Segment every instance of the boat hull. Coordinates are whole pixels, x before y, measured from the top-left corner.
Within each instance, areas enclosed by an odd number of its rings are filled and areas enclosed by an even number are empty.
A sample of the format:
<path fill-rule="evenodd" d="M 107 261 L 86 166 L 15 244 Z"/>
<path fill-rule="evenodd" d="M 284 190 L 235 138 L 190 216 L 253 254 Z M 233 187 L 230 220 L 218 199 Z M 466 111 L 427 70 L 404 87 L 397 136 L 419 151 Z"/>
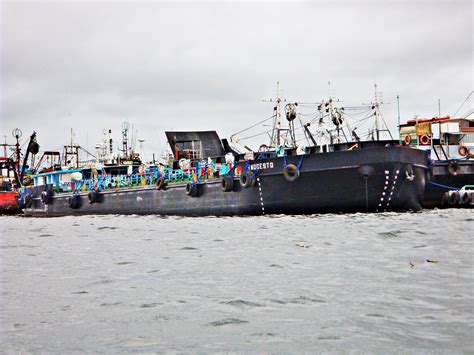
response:
<path fill-rule="evenodd" d="M 428 157 L 426 152 L 400 147 L 379 147 L 350 151 L 345 151 L 251 161 L 246 164 L 247 168 L 257 174 L 254 185 L 246 188 L 241 185 L 238 177 L 234 177 L 232 191 L 224 192 L 219 178 L 197 184 L 197 196 L 193 197 L 186 194 L 186 183 L 170 184 L 166 189 L 158 190 L 152 186 L 133 188 L 110 189 L 101 191 L 97 202 L 91 204 L 88 200 L 88 192 L 80 192 L 80 206 L 72 209 L 69 205 L 69 197 L 73 194 L 59 193 L 54 194 L 47 205 L 41 199 L 41 192 L 52 186 L 40 186 L 26 189 L 26 193 L 33 197 L 31 205 L 23 210 L 29 216 L 53 216 L 95 214 L 144 214 L 201 216 L 283 214 L 306 214 L 330 212 L 350 212 L 414 210 L 420 209 L 428 170 Z M 289 163 L 300 167 L 300 176 L 294 181 L 288 181 L 283 174 L 283 170 Z"/>
<path fill-rule="evenodd" d="M 15 191 L 0 191 L 0 214 L 16 214 L 21 212 L 18 202 L 18 193 Z"/>
<path fill-rule="evenodd" d="M 444 207 L 472 207 L 472 204 L 466 205 L 457 204 L 453 205 L 449 204 L 446 198 L 448 190 L 457 190 L 467 185 L 474 185 L 474 161 L 470 160 L 449 160 L 447 161 L 436 161 L 431 164 L 430 169 L 430 179 L 426 186 L 423 201 L 423 207 L 427 208 Z"/>

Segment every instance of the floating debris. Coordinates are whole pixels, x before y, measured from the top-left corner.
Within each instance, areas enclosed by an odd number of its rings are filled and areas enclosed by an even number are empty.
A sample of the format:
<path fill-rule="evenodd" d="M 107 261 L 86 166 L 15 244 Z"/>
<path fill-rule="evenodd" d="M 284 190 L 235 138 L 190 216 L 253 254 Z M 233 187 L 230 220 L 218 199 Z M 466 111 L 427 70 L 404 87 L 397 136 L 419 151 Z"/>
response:
<path fill-rule="evenodd" d="M 208 324 L 208 325 L 215 326 L 233 325 L 238 324 L 248 323 L 248 321 L 238 319 L 234 318 L 226 318 L 226 319 L 215 321 Z"/>
<path fill-rule="evenodd" d="M 306 244 L 306 242 L 304 241 L 298 241 L 300 242 L 296 242 L 295 245 L 302 248 L 309 248 L 313 245 Z"/>

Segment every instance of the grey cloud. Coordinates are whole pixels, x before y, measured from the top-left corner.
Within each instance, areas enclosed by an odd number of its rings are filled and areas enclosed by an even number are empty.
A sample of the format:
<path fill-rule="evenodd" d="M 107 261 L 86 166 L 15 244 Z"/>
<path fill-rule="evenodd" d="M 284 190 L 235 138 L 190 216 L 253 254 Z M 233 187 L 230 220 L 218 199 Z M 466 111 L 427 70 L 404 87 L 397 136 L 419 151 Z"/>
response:
<path fill-rule="evenodd" d="M 312 102 L 326 98 L 328 91 L 327 81 L 331 81 L 331 88 L 346 104 L 358 104 L 372 100 L 374 80 L 378 83 L 384 99 L 391 104 L 384 107 L 384 113 L 393 128 L 396 123 L 396 95 L 400 93 L 403 118 L 410 118 L 415 114 L 430 116 L 437 114 L 437 99 L 442 99 L 442 113 L 453 113 L 472 88 L 472 14 L 470 1 L 444 2 L 343 2 L 184 3 L 144 2 L 140 3 L 90 2 L 52 3 L 4 2 L 2 6 L 2 93 L 1 124 L 3 135 L 18 125 L 25 131 L 37 130 L 44 147 L 66 140 L 71 126 L 83 145 L 87 137 L 90 147 L 99 139 L 103 128 L 110 128 L 119 133 L 121 120 L 129 119 L 146 139 L 147 152 L 158 151 L 163 145 L 164 129 L 215 129 L 226 136 L 271 115 L 273 107 L 260 101 L 275 95 L 275 81 L 280 80 L 286 98 Z"/>

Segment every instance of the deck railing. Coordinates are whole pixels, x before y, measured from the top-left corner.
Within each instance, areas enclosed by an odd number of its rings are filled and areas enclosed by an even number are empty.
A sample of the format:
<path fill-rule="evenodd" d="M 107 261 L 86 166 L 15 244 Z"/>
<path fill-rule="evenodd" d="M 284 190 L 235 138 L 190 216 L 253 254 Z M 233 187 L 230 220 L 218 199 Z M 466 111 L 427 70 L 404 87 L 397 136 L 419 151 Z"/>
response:
<path fill-rule="evenodd" d="M 78 192 L 82 191 L 114 189 L 125 188 L 129 188 L 141 186 L 150 186 L 155 185 L 157 180 L 163 176 L 168 183 L 190 182 L 197 181 L 206 181 L 224 175 L 230 171 L 228 165 L 216 166 L 211 165 L 206 165 L 194 167 L 187 169 L 181 169 L 163 168 L 160 173 L 158 170 L 141 173 L 116 175 L 107 175 L 103 172 L 97 179 L 83 179 L 78 181 L 65 182 L 53 185 L 56 192 L 69 192 L 73 191 Z"/>

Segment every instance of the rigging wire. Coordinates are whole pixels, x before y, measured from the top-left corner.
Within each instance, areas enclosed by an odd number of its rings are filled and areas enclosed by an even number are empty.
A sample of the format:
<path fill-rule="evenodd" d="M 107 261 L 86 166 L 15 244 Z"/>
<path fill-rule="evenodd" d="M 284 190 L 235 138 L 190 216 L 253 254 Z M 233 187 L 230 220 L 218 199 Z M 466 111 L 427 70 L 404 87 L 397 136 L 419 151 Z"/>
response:
<path fill-rule="evenodd" d="M 464 105 L 470 98 L 471 96 L 474 92 L 474 91 L 471 91 L 467 97 L 458 109 L 454 114 L 452 117 L 455 118 L 455 117 L 460 110 Z"/>
<path fill-rule="evenodd" d="M 259 125 L 265 122 L 270 119 L 274 118 L 276 116 L 274 115 L 271 116 L 253 125 L 238 132 L 233 134 L 232 136 L 235 136 L 246 131 Z"/>

